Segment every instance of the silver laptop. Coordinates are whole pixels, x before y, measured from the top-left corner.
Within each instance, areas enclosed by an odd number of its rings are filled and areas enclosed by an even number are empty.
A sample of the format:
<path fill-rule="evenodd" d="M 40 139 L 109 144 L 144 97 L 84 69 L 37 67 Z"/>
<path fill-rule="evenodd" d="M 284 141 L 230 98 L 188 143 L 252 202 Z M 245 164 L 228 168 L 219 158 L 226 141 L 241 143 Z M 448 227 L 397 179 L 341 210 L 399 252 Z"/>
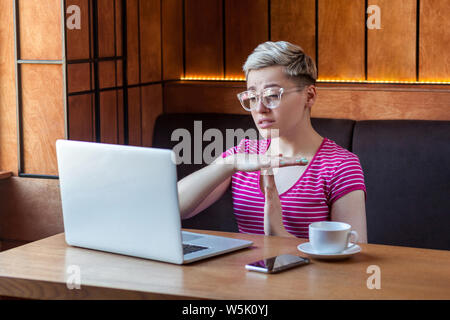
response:
<path fill-rule="evenodd" d="M 251 246 L 251 241 L 186 232 L 182 232 L 178 198 L 176 165 L 174 152 L 168 149 L 148 148 L 63 140 L 57 140 L 56 146 L 66 243 L 70 245 L 179 264 L 187 263 Z"/>

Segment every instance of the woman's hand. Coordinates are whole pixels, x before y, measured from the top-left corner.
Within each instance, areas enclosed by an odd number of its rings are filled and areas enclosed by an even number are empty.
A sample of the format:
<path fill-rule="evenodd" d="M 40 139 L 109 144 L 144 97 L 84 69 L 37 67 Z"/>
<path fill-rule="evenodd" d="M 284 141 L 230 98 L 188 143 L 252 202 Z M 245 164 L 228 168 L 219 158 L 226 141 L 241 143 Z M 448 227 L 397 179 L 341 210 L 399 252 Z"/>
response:
<path fill-rule="evenodd" d="M 262 170 L 272 168 L 284 167 L 288 166 L 299 165 L 303 166 L 308 164 L 308 159 L 301 157 L 283 157 L 281 153 L 277 156 L 275 156 L 260 154 L 254 154 L 239 153 L 228 156 L 226 159 L 225 157 L 225 162 L 233 166 L 235 172 L 240 171 L 248 172 Z"/>
<path fill-rule="evenodd" d="M 265 235 L 287 236 L 296 237 L 285 230 L 282 219 L 282 208 L 275 182 L 273 173 L 271 169 L 267 170 L 262 170 L 261 175 L 263 178 L 263 184 L 265 196 L 264 215 L 264 231 Z"/>

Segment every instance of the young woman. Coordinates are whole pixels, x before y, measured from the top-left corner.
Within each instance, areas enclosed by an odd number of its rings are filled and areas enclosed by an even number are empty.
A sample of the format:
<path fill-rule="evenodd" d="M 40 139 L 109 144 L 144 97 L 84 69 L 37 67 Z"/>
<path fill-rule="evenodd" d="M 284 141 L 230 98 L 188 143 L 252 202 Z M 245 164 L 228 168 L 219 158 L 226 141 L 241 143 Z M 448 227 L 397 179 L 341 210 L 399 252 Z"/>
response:
<path fill-rule="evenodd" d="M 244 109 L 250 112 L 260 133 L 266 139 L 260 140 L 244 139 L 236 146 L 226 151 L 211 164 L 179 181 L 178 186 L 181 215 L 183 219 L 191 217 L 204 210 L 220 198 L 231 184 L 234 211 L 240 232 L 308 238 L 308 227 L 311 222 L 331 220 L 345 222 L 358 232 L 360 242 L 367 243 L 364 176 L 358 157 L 329 139 L 318 134 L 311 125 L 310 114 L 317 95 L 315 84 L 317 71 L 314 61 L 299 47 L 284 41 L 261 43 L 248 58 L 243 68 L 247 78 L 247 90 L 237 95 Z"/>

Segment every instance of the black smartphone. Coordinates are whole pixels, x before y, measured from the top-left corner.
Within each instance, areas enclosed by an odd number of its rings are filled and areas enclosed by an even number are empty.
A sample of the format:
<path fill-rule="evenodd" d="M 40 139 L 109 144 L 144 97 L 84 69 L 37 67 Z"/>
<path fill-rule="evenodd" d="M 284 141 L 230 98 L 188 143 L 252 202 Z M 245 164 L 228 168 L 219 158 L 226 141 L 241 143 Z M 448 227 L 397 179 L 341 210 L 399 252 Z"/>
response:
<path fill-rule="evenodd" d="M 282 255 L 261 260 L 248 264 L 244 267 L 248 270 L 266 273 L 275 273 L 292 268 L 298 266 L 309 264 L 310 260 L 307 258 L 305 258 L 293 255 L 285 254 Z"/>

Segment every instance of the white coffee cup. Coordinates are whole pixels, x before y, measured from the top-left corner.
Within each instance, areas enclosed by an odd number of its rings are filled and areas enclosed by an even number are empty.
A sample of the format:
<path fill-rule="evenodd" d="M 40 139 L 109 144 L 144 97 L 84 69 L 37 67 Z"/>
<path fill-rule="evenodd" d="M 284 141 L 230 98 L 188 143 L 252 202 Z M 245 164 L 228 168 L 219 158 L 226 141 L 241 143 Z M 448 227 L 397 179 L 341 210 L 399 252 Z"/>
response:
<path fill-rule="evenodd" d="M 342 222 L 330 221 L 323 221 L 309 224 L 309 240 L 314 251 L 321 254 L 326 254 L 339 253 L 356 245 L 354 243 L 349 246 L 349 242 L 352 235 L 354 236 L 354 242 L 358 241 L 358 236 L 357 232 L 351 230 L 351 225 Z"/>

